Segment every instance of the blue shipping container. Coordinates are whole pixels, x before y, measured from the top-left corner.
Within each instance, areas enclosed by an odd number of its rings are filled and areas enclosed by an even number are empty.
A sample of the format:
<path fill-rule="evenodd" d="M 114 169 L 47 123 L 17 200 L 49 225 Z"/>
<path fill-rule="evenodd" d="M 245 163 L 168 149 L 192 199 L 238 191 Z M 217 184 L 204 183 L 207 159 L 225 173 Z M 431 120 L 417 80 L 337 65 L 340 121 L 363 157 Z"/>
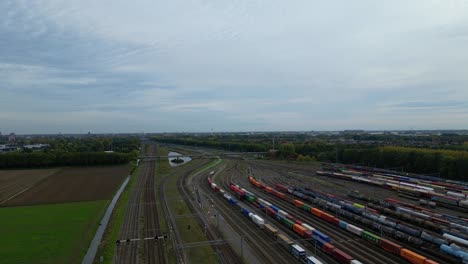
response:
<path fill-rule="evenodd" d="M 232 198 L 229 199 L 230 204 L 237 204 L 237 200 L 236 200 Z"/>
<path fill-rule="evenodd" d="M 339 227 L 343 229 L 346 229 L 348 224 L 347 222 L 341 221 L 339 223 Z"/>
<path fill-rule="evenodd" d="M 317 236 L 323 240 L 327 242 L 330 242 L 331 240 L 328 236 L 317 230 L 313 230 L 312 232 L 314 236 Z"/>
<path fill-rule="evenodd" d="M 274 210 L 276 212 L 280 211 L 279 210 L 279 208 L 273 205 L 271 205 L 270 208 Z"/>
<path fill-rule="evenodd" d="M 314 241 L 315 245 L 321 249 L 322 249 L 324 245 L 328 243 L 329 242 L 325 241 L 319 237 L 317 236 L 313 236 Z"/>
<path fill-rule="evenodd" d="M 241 212 L 243 212 L 241 213 L 247 216 L 249 215 L 250 211 L 245 208 L 242 208 Z"/>

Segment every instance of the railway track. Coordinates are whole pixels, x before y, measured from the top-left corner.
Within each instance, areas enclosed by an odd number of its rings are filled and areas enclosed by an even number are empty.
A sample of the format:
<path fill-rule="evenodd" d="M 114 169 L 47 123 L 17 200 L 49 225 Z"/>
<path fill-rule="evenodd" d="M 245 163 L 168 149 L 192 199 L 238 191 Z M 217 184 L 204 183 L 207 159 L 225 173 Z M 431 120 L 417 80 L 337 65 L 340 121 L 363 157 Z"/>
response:
<path fill-rule="evenodd" d="M 341 235 L 335 233 L 340 233 L 354 237 L 350 234 L 338 231 L 334 228 L 329 229 L 329 224 L 310 216 L 311 215 L 299 210 L 287 202 L 270 195 L 263 193 L 262 198 L 273 200 L 276 205 L 277 202 L 280 207 L 293 208 L 291 212 L 296 215 L 301 217 L 301 220 L 305 220 L 315 224 L 321 228 L 325 232 L 329 232 L 333 240 L 334 239 L 340 239 Z M 365 251 L 362 255 L 369 257 L 369 249 L 374 249 L 370 252 L 376 253 L 374 255 L 380 257 L 376 260 L 382 259 L 386 262 L 371 262 L 374 263 L 401 263 L 402 259 L 385 251 L 378 247 L 361 239 L 360 245 L 368 245 L 367 250 L 365 249 L 359 250 L 354 247 L 347 243 L 343 248 L 344 250 L 349 245 L 349 248 L 356 250 L 351 252 L 357 252 L 361 254 L 360 252 Z M 287 172 L 283 165 L 279 168 L 268 166 L 263 164 L 259 165 L 250 163 L 253 172 L 265 174 L 267 170 L 270 174 L 273 170 L 276 172 Z M 448 263 L 434 252 L 421 251 L 420 249 L 405 243 L 404 246 L 416 252 L 427 255 L 429 254 L 431 258 L 441 263 Z M 253 189 L 246 178 L 246 177 L 241 178 L 242 184 L 248 186 L 248 188 L 243 187 L 250 191 L 253 190 L 258 194 L 258 189 Z M 275 181 L 277 178 L 265 177 L 264 182 L 272 186 L 274 186 Z M 352 223 L 360 227 L 361 223 Z M 370 256 L 371 259 L 376 257 Z M 280 179 L 279 182 L 283 182 Z M 389 262 L 393 259 L 393 262 Z"/>
<path fill-rule="evenodd" d="M 193 172 L 189 172 L 184 175 L 178 179 L 177 184 L 177 188 L 182 195 L 184 200 L 192 212 L 193 212 L 200 216 L 197 220 L 200 227 L 206 227 L 210 226 L 210 223 L 203 212 L 200 213 L 197 207 L 194 203 L 195 198 L 190 195 L 190 191 L 187 187 L 188 176 Z M 229 244 L 224 244 L 222 245 L 214 245 L 213 247 L 221 263 L 232 264 L 236 264 L 243 263 L 242 260 Z M 215 227 L 211 226 L 211 228 L 207 228 L 207 231 L 206 235 L 209 240 L 215 240 L 223 237 L 222 233 Z M 203 179 L 203 176 L 198 178 Z"/>
<path fill-rule="evenodd" d="M 155 169 L 156 165 L 154 161 L 143 161 L 140 174 L 136 175 L 135 184 L 131 190 L 122 225 L 120 235 L 120 240 L 128 240 L 123 243 L 118 243 L 114 259 L 114 263 L 152 263 L 167 263 L 164 248 L 164 241 L 157 239 L 150 239 L 146 240 L 143 238 L 154 238 L 160 236 L 160 231 L 158 213 L 156 205 L 155 182 Z M 150 145 L 149 153 L 155 153 L 156 149 L 154 145 Z M 144 145 L 142 149 L 146 149 Z"/>
<path fill-rule="evenodd" d="M 395 263 L 393 264 L 401 263 L 401 258 L 384 251 L 377 247 L 351 234 L 336 229 L 335 227 L 323 222 L 322 220 L 311 216 L 311 215 L 300 210 L 298 210 L 289 203 L 283 200 L 270 195 L 251 186 L 245 175 L 239 178 L 241 186 L 258 196 L 269 201 L 283 209 L 290 212 L 300 219 L 309 223 L 316 227 L 330 236 L 334 244 L 360 261 L 364 263 Z M 250 168 L 254 173 L 258 173 L 259 169 L 254 166 Z M 313 245 L 309 243 L 305 245 L 312 249 L 313 249 Z"/>
<path fill-rule="evenodd" d="M 271 237 L 266 234 L 242 215 L 240 214 L 240 210 L 235 209 L 224 200 L 220 195 L 217 194 L 212 196 L 215 204 L 219 210 L 225 217 L 225 219 L 234 230 L 243 237 L 245 242 L 249 244 L 262 262 L 267 263 L 290 263 L 295 261 L 291 254 L 280 245 L 278 243 L 274 243 Z M 199 184 L 206 192 L 213 193 L 210 187 L 208 187 L 206 178 L 200 180 Z M 227 177 L 223 177 L 221 187 L 227 191 L 229 191 L 229 180 Z M 229 170 L 223 173 L 225 175 Z"/>

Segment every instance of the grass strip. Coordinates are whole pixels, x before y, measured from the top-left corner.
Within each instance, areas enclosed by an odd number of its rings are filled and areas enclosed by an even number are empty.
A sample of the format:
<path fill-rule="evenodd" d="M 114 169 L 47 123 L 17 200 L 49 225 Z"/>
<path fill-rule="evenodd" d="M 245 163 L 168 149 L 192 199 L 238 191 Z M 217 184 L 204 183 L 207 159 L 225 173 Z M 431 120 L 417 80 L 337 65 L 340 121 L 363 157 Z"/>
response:
<path fill-rule="evenodd" d="M 128 202 L 130 191 L 134 184 L 136 177 L 139 177 L 141 168 L 139 165 L 134 172 L 130 180 L 125 189 L 122 193 L 114 209 L 101 243 L 98 250 L 97 256 L 97 260 L 95 260 L 95 263 L 101 263 L 99 260 L 102 255 L 103 259 L 103 263 L 112 263 L 115 252 L 116 245 L 115 241 L 119 239 L 119 235 L 120 231 L 123 221 L 125 213 L 126 206 Z"/>

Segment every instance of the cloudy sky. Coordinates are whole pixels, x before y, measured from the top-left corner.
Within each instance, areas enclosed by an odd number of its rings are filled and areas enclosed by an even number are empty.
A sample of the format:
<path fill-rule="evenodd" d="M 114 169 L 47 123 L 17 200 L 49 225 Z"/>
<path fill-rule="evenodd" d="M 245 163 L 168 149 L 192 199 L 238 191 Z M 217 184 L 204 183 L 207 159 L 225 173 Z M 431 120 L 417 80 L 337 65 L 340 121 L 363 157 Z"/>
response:
<path fill-rule="evenodd" d="M 383 1 L 244 0 L 98 1 L 92 0 L 36 1 L 0 0 L 0 132 L 43 133 L 210 131 L 385 129 L 419 129 L 468 128 L 468 0 L 416 1 L 399 0 Z"/>

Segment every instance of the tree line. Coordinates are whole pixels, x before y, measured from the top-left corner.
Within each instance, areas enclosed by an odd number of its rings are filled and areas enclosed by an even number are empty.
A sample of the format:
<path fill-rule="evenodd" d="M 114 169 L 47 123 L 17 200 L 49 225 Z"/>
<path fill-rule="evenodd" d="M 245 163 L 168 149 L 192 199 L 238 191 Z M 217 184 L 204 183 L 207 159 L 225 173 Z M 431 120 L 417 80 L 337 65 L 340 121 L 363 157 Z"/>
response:
<path fill-rule="evenodd" d="M 113 152 L 115 153 L 93 152 L 34 152 L 30 153 L 18 152 L 12 152 L 10 153 L 0 154 L 0 169 L 15 168 L 33 168 L 42 167 L 65 166 L 92 166 L 101 165 L 124 164 L 135 158 L 135 153 L 121 153 Z"/>
<path fill-rule="evenodd" d="M 282 159 L 302 161 L 313 161 L 336 162 L 348 164 L 356 164 L 360 165 L 435 176 L 439 176 L 447 179 L 460 180 L 465 180 L 465 175 L 468 176 L 468 151 L 462 150 L 457 150 L 392 146 L 383 146 L 356 144 L 345 144 L 321 142 L 306 142 L 302 143 L 290 142 L 284 142 L 275 146 L 275 151 L 269 152 L 268 157 L 274 159 Z M 255 138 L 248 141 L 215 140 L 217 138 L 200 137 L 202 138 L 184 137 L 166 137 L 155 137 L 154 140 L 161 142 L 194 146 L 216 148 L 233 151 L 268 151 L 273 149 L 272 143 L 264 141 L 255 142 Z"/>

